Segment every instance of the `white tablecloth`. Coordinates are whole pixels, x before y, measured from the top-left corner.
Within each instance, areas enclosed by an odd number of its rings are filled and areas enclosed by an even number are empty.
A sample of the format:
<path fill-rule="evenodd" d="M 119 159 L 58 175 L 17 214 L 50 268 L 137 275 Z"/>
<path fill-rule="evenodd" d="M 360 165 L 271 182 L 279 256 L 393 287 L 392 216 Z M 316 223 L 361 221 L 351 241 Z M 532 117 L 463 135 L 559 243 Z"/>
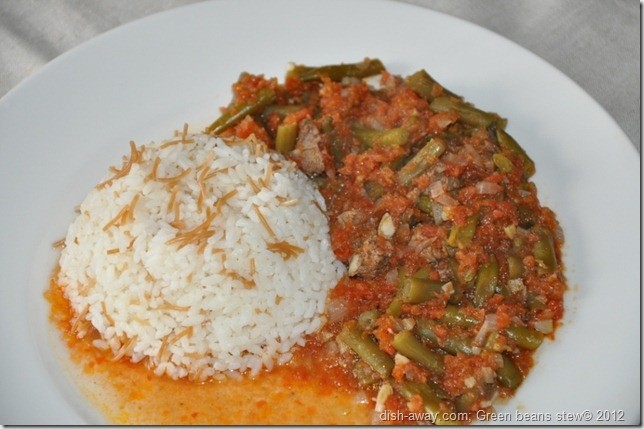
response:
<path fill-rule="evenodd" d="M 640 120 L 640 3 L 636 0 L 407 0 L 406 1 L 462 18 L 498 33 L 533 52 L 556 67 L 575 81 L 607 110 L 639 150 L 641 137 Z M 66 51 L 116 26 L 164 10 L 196 2 L 196 0 L 0 0 L 0 96 L 4 95 L 24 79 L 41 69 L 45 64 Z"/>

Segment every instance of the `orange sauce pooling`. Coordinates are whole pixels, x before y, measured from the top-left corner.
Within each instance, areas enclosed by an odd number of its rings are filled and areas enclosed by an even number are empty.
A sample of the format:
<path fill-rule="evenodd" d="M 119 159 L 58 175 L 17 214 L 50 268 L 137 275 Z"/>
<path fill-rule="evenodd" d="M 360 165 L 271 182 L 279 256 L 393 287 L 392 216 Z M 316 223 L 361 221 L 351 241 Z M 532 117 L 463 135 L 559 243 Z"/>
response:
<path fill-rule="evenodd" d="M 264 371 L 257 376 L 200 383 L 157 376 L 142 364 L 136 364 L 124 359 L 113 361 L 110 353 L 95 348 L 90 342 L 97 337 L 96 333 L 79 340 L 73 333 L 71 321 L 73 312 L 59 285 L 52 279 L 45 296 L 51 305 L 50 321 L 57 327 L 68 349 L 72 363 L 80 368 L 77 384 L 83 392 L 109 423 L 128 424 L 182 425 L 187 424 L 366 424 L 370 423 L 372 403 L 362 399 L 350 376 L 341 368 L 320 360 L 320 345 L 313 340 L 295 351 L 293 360 L 289 364 L 278 366 L 270 372 Z"/>

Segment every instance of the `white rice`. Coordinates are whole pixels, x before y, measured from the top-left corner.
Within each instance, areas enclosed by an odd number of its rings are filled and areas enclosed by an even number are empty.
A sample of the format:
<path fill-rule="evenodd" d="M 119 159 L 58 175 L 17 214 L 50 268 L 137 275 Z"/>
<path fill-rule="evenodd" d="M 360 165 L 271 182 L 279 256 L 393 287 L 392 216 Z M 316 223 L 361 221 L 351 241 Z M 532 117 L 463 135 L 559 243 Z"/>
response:
<path fill-rule="evenodd" d="M 293 346 L 304 344 L 306 335 L 318 330 L 324 322 L 322 315 L 327 294 L 344 273 L 344 266 L 335 259 L 331 249 L 324 200 L 307 177 L 291 162 L 274 153 L 267 153 L 261 144 L 253 141 L 227 143 L 217 137 L 184 134 L 165 144 L 152 144 L 135 150 L 129 173 L 98 185 L 80 205 L 80 214 L 69 228 L 60 260 L 59 281 L 77 316 L 78 335 L 85 335 L 88 321 L 102 336 L 93 343 L 98 347 L 111 349 L 117 358 L 129 357 L 134 363 L 145 359 L 157 375 L 166 374 L 174 378 L 186 377 L 201 380 L 227 373 L 257 372 L 289 360 Z M 209 212 L 214 218 L 200 229 L 204 234 L 201 240 L 189 241 L 185 232 L 196 228 L 205 221 Z M 173 181 L 162 180 L 182 173 L 190 169 L 181 179 Z M 177 203 L 179 207 L 179 222 L 175 220 Z M 267 225 L 263 224 L 258 212 L 265 218 Z M 157 157 L 160 161 L 153 173 Z"/>

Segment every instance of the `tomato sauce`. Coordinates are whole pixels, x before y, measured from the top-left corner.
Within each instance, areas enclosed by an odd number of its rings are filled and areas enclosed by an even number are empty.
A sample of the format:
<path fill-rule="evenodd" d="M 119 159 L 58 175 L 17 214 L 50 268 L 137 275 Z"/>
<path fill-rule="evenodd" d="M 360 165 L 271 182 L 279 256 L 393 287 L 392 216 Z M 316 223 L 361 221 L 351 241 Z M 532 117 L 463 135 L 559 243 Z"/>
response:
<path fill-rule="evenodd" d="M 296 350 L 292 361 L 269 372 L 265 371 L 253 378 L 243 377 L 198 383 L 187 380 L 174 380 L 166 376 L 157 377 L 143 365 L 133 363 L 125 359 L 114 361 L 112 355 L 94 347 L 90 341 L 98 337 L 95 331 L 81 340 L 72 333 L 72 310 L 61 289 L 53 280 L 45 295 L 51 305 L 50 319 L 60 332 L 69 352 L 70 360 L 80 369 L 74 379 L 89 400 L 105 417 L 108 422 L 115 424 L 189 425 L 233 424 L 368 424 L 371 418 L 371 405 L 368 397 L 361 392 L 352 378 L 330 358 L 322 343 L 312 338 L 306 347 Z"/>
<path fill-rule="evenodd" d="M 229 122 L 218 120 L 206 131 L 223 136 L 255 136 L 296 163 L 317 184 L 326 201 L 332 249 L 349 270 L 329 295 L 326 326 L 295 352 L 293 362 L 255 377 L 200 384 L 153 377 L 143 366 L 113 361 L 67 331 L 71 316 L 54 284 L 50 290 L 53 312 L 73 353 L 91 375 L 98 374 L 115 393 L 118 405 L 105 411 L 110 421 L 169 423 L 416 423 L 409 412 L 442 412 L 458 423 L 470 422 L 479 410 L 490 410 L 496 397 L 513 396 L 534 365 L 532 354 L 546 338 L 552 338 L 564 311 L 563 296 L 566 288 L 561 251 L 564 237 L 553 212 L 539 203 L 536 186 L 530 180 L 535 168 L 531 158 L 505 130 L 507 121 L 497 114 L 480 110 L 439 84 L 424 69 L 405 78 L 388 73 L 379 61 L 366 59 L 359 64 L 319 67 L 294 66 L 282 84 L 277 79 L 243 73 L 233 87 L 233 101 L 221 111 L 231 113 L 253 106 L 251 115 Z M 280 139 L 282 127 L 297 127 L 297 134 Z M 269 104 L 252 105 L 268 92 L 271 96 Z M 378 74 L 377 82 L 361 79 Z"/>

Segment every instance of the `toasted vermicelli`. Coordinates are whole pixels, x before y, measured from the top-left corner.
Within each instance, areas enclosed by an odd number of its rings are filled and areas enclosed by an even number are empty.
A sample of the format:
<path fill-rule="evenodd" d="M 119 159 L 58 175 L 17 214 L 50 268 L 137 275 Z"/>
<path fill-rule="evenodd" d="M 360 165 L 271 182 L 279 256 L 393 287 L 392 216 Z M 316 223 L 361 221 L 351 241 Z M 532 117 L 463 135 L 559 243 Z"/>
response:
<path fill-rule="evenodd" d="M 114 360 L 143 361 L 158 374 L 201 380 L 229 371 L 258 373 L 261 368 L 290 360 L 292 346 L 304 343 L 304 337 L 318 329 L 323 323 L 322 315 L 328 291 L 344 273 L 344 266 L 336 260 L 331 249 L 323 198 L 309 179 L 280 155 L 267 152 L 262 143 L 253 139 L 228 141 L 204 135 L 188 134 L 186 126 L 172 141 L 138 147 L 132 141 L 129 158 L 85 198 L 63 244 L 58 280 L 77 315 L 72 330 L 82 336 L 92 328 L 101 336 L 96 346 L 111 349 Z"/>

